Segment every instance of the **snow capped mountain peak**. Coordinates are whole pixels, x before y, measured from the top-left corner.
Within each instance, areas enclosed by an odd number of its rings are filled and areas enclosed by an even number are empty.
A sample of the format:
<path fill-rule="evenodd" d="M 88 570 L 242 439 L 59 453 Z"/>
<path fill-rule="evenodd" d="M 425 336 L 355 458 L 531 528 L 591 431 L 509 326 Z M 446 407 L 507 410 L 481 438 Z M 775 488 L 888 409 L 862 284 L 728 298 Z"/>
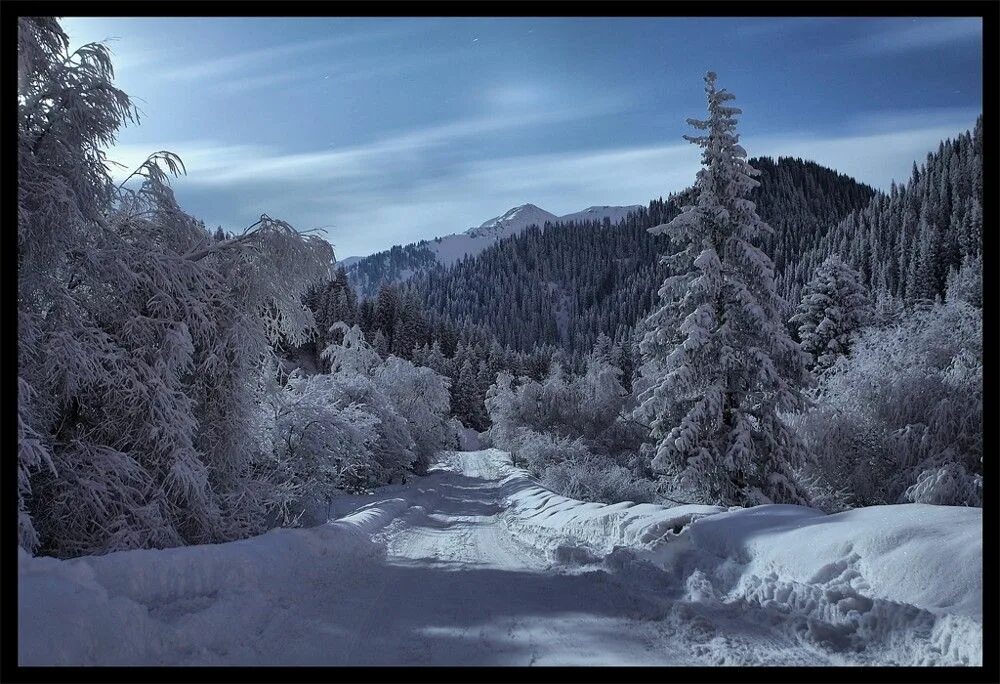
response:
<path fill-rule="evenodd" d="M 544 227 L 545 223 L 600 222 L 607 217 L 614 225 L 630 213 L 643 208 L 639 205 L 621 206 L 592 206 L 582 211 L 562 216 L 557 216 L 529 202 L 512 208 L 505 212 L 461 233 L 455 233 L 403 246 L 408 262 L 404 265 L 399 263 L 391 264 L 384 258 L 385 252 L 361 258 L 349 257 L 339 263 L 353 273 L 352 279 L 363 295 L 372 296 L 381 282 L 397 282 L 408 278 L 432 264 L 451 266 L 466 257 L 475 256 L 502 239 L 521 233 L 526 228 L 533 225 Z M 370 264 L 379 264 L 373 268 L 365 268 Z"/>
<path fill-rule="evenodd" d="M 510 209 L 502 215 L 488 220 L 477 227 L 468 229 L 465 234 L 475 237 L 483 235 L 492 234 L 497 236 L 514 234 L 530 225 L 537 225 L 542 226 L 547 221 L 557 220 L 557 216 L 540 208 L 533 204 L 528 203 Z"/>
<path fill-rule="evenodd" d="M 642 208 L 642 205 L 614 206 L 600 205 L 602 206 L 592 206 L 578 212 L 559 217 L 559 222 L 568 222 L 575 221 L 579 222 L 588 221 L 601 221 L 605 218 L 608 218 L 612 224 L 616 223 L 627 216 L 629 213 L 634 212 Z"/>

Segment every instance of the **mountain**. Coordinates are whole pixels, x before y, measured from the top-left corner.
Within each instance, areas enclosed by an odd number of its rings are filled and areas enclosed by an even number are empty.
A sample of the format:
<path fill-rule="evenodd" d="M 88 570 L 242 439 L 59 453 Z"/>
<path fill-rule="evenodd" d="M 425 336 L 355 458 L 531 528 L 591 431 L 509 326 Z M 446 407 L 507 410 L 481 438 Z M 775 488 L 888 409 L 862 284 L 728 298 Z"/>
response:
<path fill-rule="evenodd" d="M 400 282 L 438 266 L 452 267 L 467 256 L 476 256 L 500 240 L 519 234 L 531 225 L 543 228 L 546 224 L 573 223 L 584 221 L 603 222 L 607 219 L 611 224 L 616 224 L 631 213 L 641 209 L 641 205 L 619 206 L 593 206 L 581 211 L 559 216 L 530 203 L 518 206 L 465 231 L 393 248 L 367 257 L 349 257 L 338 262 L 347 270 L 351 281 L 362 297 L 373 297 L 381 284 Z"/>
<path fill-rule="evenodd" d="M 515 234 L 530 225 L 537 225 L 542 226 L 547 222 L 553 222 L 558 220 L 557 216 L 529 203 L 511 209 L 501 216 L 496 217 L 484 222 L 478 227 L 467 230 L 465 234 L 473 238 L 490 236 L 497 239 Z"/>
<path fill-rule="evenodd" d="M 592 349 L 603 347 L 623 373 L 622 384 L 630 389 L 637 358 L 634 332 L 653 305 L 667 272 L 658 258 L 669 249 L 664 237 L 649 235 L 647 228 L 670 220 L 687 200 L 685 192 L 638 207 L 624 208 L 626 217 L 612 226 L 613 214 L 605 206 L 579 212 L 602 220 L 567 221 L 564 216 L 544 230 L 533 225 L 496 240 L 498 233 L 509 230 L 520 213 L 512 211 L 479 227 L 491 243 L 481 252 L 452 266 L 442 266 L 424 243 L 395 248 L 376 256 L 396 266 L 415 256 L 425 260 L 406 282 L 379 289 L 377 296 L 359 302 L 344 271 L 308 302 L 316 317 L 319 336 L 312 346 L 314 356 L 332 340 L 326 331 L 338 320 L 358 324 L 381 355 L 394 354 L 433 369 L 452 380 L 452 404 L 463 423 L 481 430 L 490 425 L 482 401 L 501 368 L 540 380 L 554 359 L 577 370 Z M 798 158 L 757 158 L 749 161 L 761 172 L 751 198 L 773 231 L 760 245 L 775 263 L 776 285 L 791 313 L 816 266 L 835 253 L 859 271 L 873 298 L 887 292 L 884 309 L 890 317 L 900 298 L 910 302 L 937 297 L 963 274 L 956 271 L 981 260 L 983 184 L 982 179 L 982 121 L 973 130 L 943 143 L 907 182 L 883 193 L 831 169 Z"/>
<path fill-rule="evenodd" d="M 582 211 L 561 216 L 558 220 L 560 223 L 575 222 L 579 223 L 588 221 L 595 222 L 601 222 L 605 218 L 609 219 L 612 224 L 616 224 L 623 219 L 627 217 L 629 213 L 633 213 L 640 209 L 645 208 L 641 205 L 631 205 L 627 206 L 592 206 Z"/>
<path fill-rule="evenodd" d="M 648 207 L 628 208 L 625 218 L 610 229 L 610 208 L 598 207 L 578 213 L 582 220 L 568 221 L 564 216 L 544 230 L 530 226 L 495 242 L 482 252 L 447 269 L 426 269 L 412 275 L 402 287 L 433 316 L 441 317 L 458 326 L 475 326 L 488 331 L 499 344 L 528 352 L 537 345 L 553 345 L 575 355 L 589 354 L 600 333 L 624 344 L 655 301 L 666 272 L 658 257 L 667 251 L 666 238 L 649 234 L 647 228 L 670 220 L 685 202 L 684 194 L 652 201 Z M 791 302 L 797 302 L 800 288 L 812 273 L 797 268 L 804 255 L 824 251 L 827 233 L 847 216 L 868 206 L 876 191 L 847 176 L 814 163 L 792 158 L 750 160 L 761 172 L 759 185 L 750 196 L 774 231 L 761 245 L 775 262 L 778 289 Z"/>

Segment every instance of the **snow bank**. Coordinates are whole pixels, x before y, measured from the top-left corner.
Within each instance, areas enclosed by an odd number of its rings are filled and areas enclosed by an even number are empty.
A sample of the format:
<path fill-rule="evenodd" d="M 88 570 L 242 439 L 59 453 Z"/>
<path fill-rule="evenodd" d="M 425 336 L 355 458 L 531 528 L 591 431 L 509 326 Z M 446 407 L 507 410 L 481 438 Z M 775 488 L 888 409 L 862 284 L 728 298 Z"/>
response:
<path fill-rule="evenodd" d="M 639 547 L 653 543 L 666 536 L 675 535 L 695 519 L 726 510 L 717 506 L 689 505 L 668 508 L 663 506 L 647 503 L 623 502 L 608 504 L 578 501 L 552 492 L 534 481 L 526 471 L 511 466 L 501 484 L 506 498 L 505 522 L 522 536 L 554 551 L 567 545 L 583 543 L 596 554 L 607 555 L 616 547 Z"/>
<path fill-rule="evenodd" d="M 736 603 L 767 615 L 784 615 L 805 639 L 837 653 L 881 650 L 884 662 L 915 665 L 978 665 L 982 663 L 982 509 L 974 508 L 907 504 L 864 508 L 831 515 L 800 506 L 769 505 L 731 511 L 694 521 L 682 534 L 642 550 L 641 555 L 677 578 L 687 578 L 688 599 Z"/>
<path fill-rule="evenodd" d="M 376 500 L 345 496 L 332 504 L 343 517 L 313 528 L 276 530 L 251 539 L 224 544 L 125 552 L 65 561 L 19 553 L 18 657 L 20 665 L 207 665 L 287 662 L 353 662 L 377 634 L 396 629 L 364 657 L 377 663 L 382 648 L 409 633 L 411 616 L 391 627 L 370 601 L 387 590 L 414 591 L 439 577 L 408 565 L 392 565 L 377 539 L 393 528 L 414 529 L 408 541 L 464 570 L 483 560 L 463 550 L 471 539 L 461 525 L 472 523 L 493 554 L 519 573 L 517 582 L 541 581 L 546 587 L 573 586 L 550 578 L 566 573 L 613 583 L 653 633 L 663 623 L 677 645 L 696 660 L 735 664 L 761 662 L 757 650 L 771 642 L 795 649 L 794 662 L 842 664 L 973 665 L 982 664 L 982 509 L 916 504 L 872 507 L 828 515 L 806 507 L 778 505 L 726 510 L 712 506 L 667 507 L 627 502 L 610 505 L 570 500 L 538 485 L 501 450 L 447 453 L 425 480 L 379 488 Z M 462 601 L 492 589 L 456 575 L 438 588 L 463 586 L 471 592 Z M 523 547 L 542 550 L 547 560 Z M 411 588 L 398 586 L 404 576 Z"/>
<path fill-rule="evenodd" d="M 982 508 L 911 504 L 868 507 L 830 515 L 803 506 L 769 505 L 727 511 L 713 506 L 662 506 L 626 502 L 610 505 L 577 501 L 551 492 L 533 481 L 526 471 L 511 466 L 507 453 L 493 450 L 497 475 L 504 475 L 505 521 L 527 543 L 547 550 L 554 562 L 583 564 L 602 563 L 622 574 L 646 572 L 637 566 L 651 564 L 668 574 L 663 586 L 676 588 L 672 599 L 730 611 L 760 611 L 762 620 L 780 616 L 806 640 L 836 654 L 881 649 L 881 659 L 891 664 L 979 665 L 982 661 Z"/>
<path fill-rule="evenodd" d="M 365 506 L 350 515 L 315 528 L 274 530 L 258 537 L 224 544 L 191 546 L 160 550 L 139 550 L 62 560 L 19 552 L 18 603 L 19 665 L 132 665 L 173 664 L 178 658 L 211 664 L 224 657 L 234 638 L 250 638 L 268 627 L 276 611 L 286 610 L 290 604 L 285 595 L 291 585 L 335 583 L 342 586 L 356 578 L 370 577 L 384 557 L 384 548 L 369 537 L 408 507 L 404 499 L 394 498 Z"/>

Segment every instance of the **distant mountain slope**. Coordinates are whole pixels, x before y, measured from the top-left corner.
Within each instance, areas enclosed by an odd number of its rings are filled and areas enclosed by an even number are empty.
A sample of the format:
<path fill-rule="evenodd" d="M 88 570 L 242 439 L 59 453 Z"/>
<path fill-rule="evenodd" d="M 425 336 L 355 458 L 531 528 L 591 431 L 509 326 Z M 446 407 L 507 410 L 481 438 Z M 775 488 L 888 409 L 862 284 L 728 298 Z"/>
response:
<path fill-rule="evenodd" d="M 467 256 L 475 256 L 502 239 L 518 234 L 531 225 L 542 227 L 547 223 L 573 223 L 585 220 L 600 222 L 607 218 L 613 225 L 632 212 L 642 209 L 641 205 L 623 206 L 596 206 L 560 217 L 529 203 L 514 208 L 465 231 L 390 249 L 367 257 L 348 257 L 339 263 L 347 269 L 352 283 L 363 297 L 373 296 L 381 284 L 405 281 L 412 276 L 437 266 L 453 266 Z"/>
<path fill-rule="evenodd" d="M 546 230 L 530 227 L 497 242 L 473 258 L 449 268 L 424 269 L 409 280 L 405 287 L 435 315 L 440 315 L 458 325 L 478 325 L 491 332 L 501 344 L 528 351 L 538 344 L 553 344 L 574 353 L 588 353 L 602 332 L 614 340 L 625 341 L 653 303 L 665 273 L 657 258 L 666 251 L 665 238 L 651 235 L 645 229 L 674 217 L 682 200 L 653 200 L 648 207 L 629 211 L 612 231 L 603 219 L 607 212 L 580 212 L 585 220 L 553 224 Z M 846 216 L 867 206 L 876 191 L 844 175 L 811 162 L 789 158 L 751 160 L 761 172 L 760 185 L 750 197 L 757 203 L 762 216 L 775 231 L 763 246 L 776 262 L 779 288 L 784 296 L 797 299 L 804 275 L 794 268 L 803 254 L 820 248 L 827 233 Z"/>

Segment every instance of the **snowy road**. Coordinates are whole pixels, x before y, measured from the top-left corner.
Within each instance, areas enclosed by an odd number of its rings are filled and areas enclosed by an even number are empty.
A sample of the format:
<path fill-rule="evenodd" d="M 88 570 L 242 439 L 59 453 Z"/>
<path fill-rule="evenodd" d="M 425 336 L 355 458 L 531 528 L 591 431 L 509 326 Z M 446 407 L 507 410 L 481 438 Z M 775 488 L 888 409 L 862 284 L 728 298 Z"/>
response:
<path fill-rule="evenodd" d="M 643 600 L 616 582 L 605 570 L 555 569 L 541 549 L 530 548 L 517 540 L 503 522 L 501 475 L 490 465 L 491 451 L 452 454 L 446 463 L 416 485 L 425 511 L 399 519 L 381 534 L 388 546 L 388 564 L 396 569 L 365 590 L 377 606 L 364 628 L 355 632 L 366 647 L 357 651 L 359 663 L 477 664 L 529 665 L 534 664 L 647 664 L 672 662 L 670 654 L 658 650 L 647 612 L 641 610 Z"/>
<path fill-rule="evenodd" d="M 981 577 L 972 569 L 981 554 L 981 510 L 916 505 L 881 507 L 831 516 L 797 506 L 769 506 L 726 513 L 710 507 L 667 508 L 626 502 L 609 506 L 566 499 L 540 487 L 510 465 L 507 453 L 488 450 L 445 453 L 429 474 L 405 485 L 382 488 L 350 514 L 311 529 L 281 530 L 227 544 L 129 552 L 69 560 L 21 557 L 19 607 L 20 663 L 29 664 L 300 665 L 524 665 L 973 664 L 981 658 Z M 950 580 L 937 591 L 919 575 L 925 571 Z M 952 563 L 950 576 L 933 562 Z"/>

